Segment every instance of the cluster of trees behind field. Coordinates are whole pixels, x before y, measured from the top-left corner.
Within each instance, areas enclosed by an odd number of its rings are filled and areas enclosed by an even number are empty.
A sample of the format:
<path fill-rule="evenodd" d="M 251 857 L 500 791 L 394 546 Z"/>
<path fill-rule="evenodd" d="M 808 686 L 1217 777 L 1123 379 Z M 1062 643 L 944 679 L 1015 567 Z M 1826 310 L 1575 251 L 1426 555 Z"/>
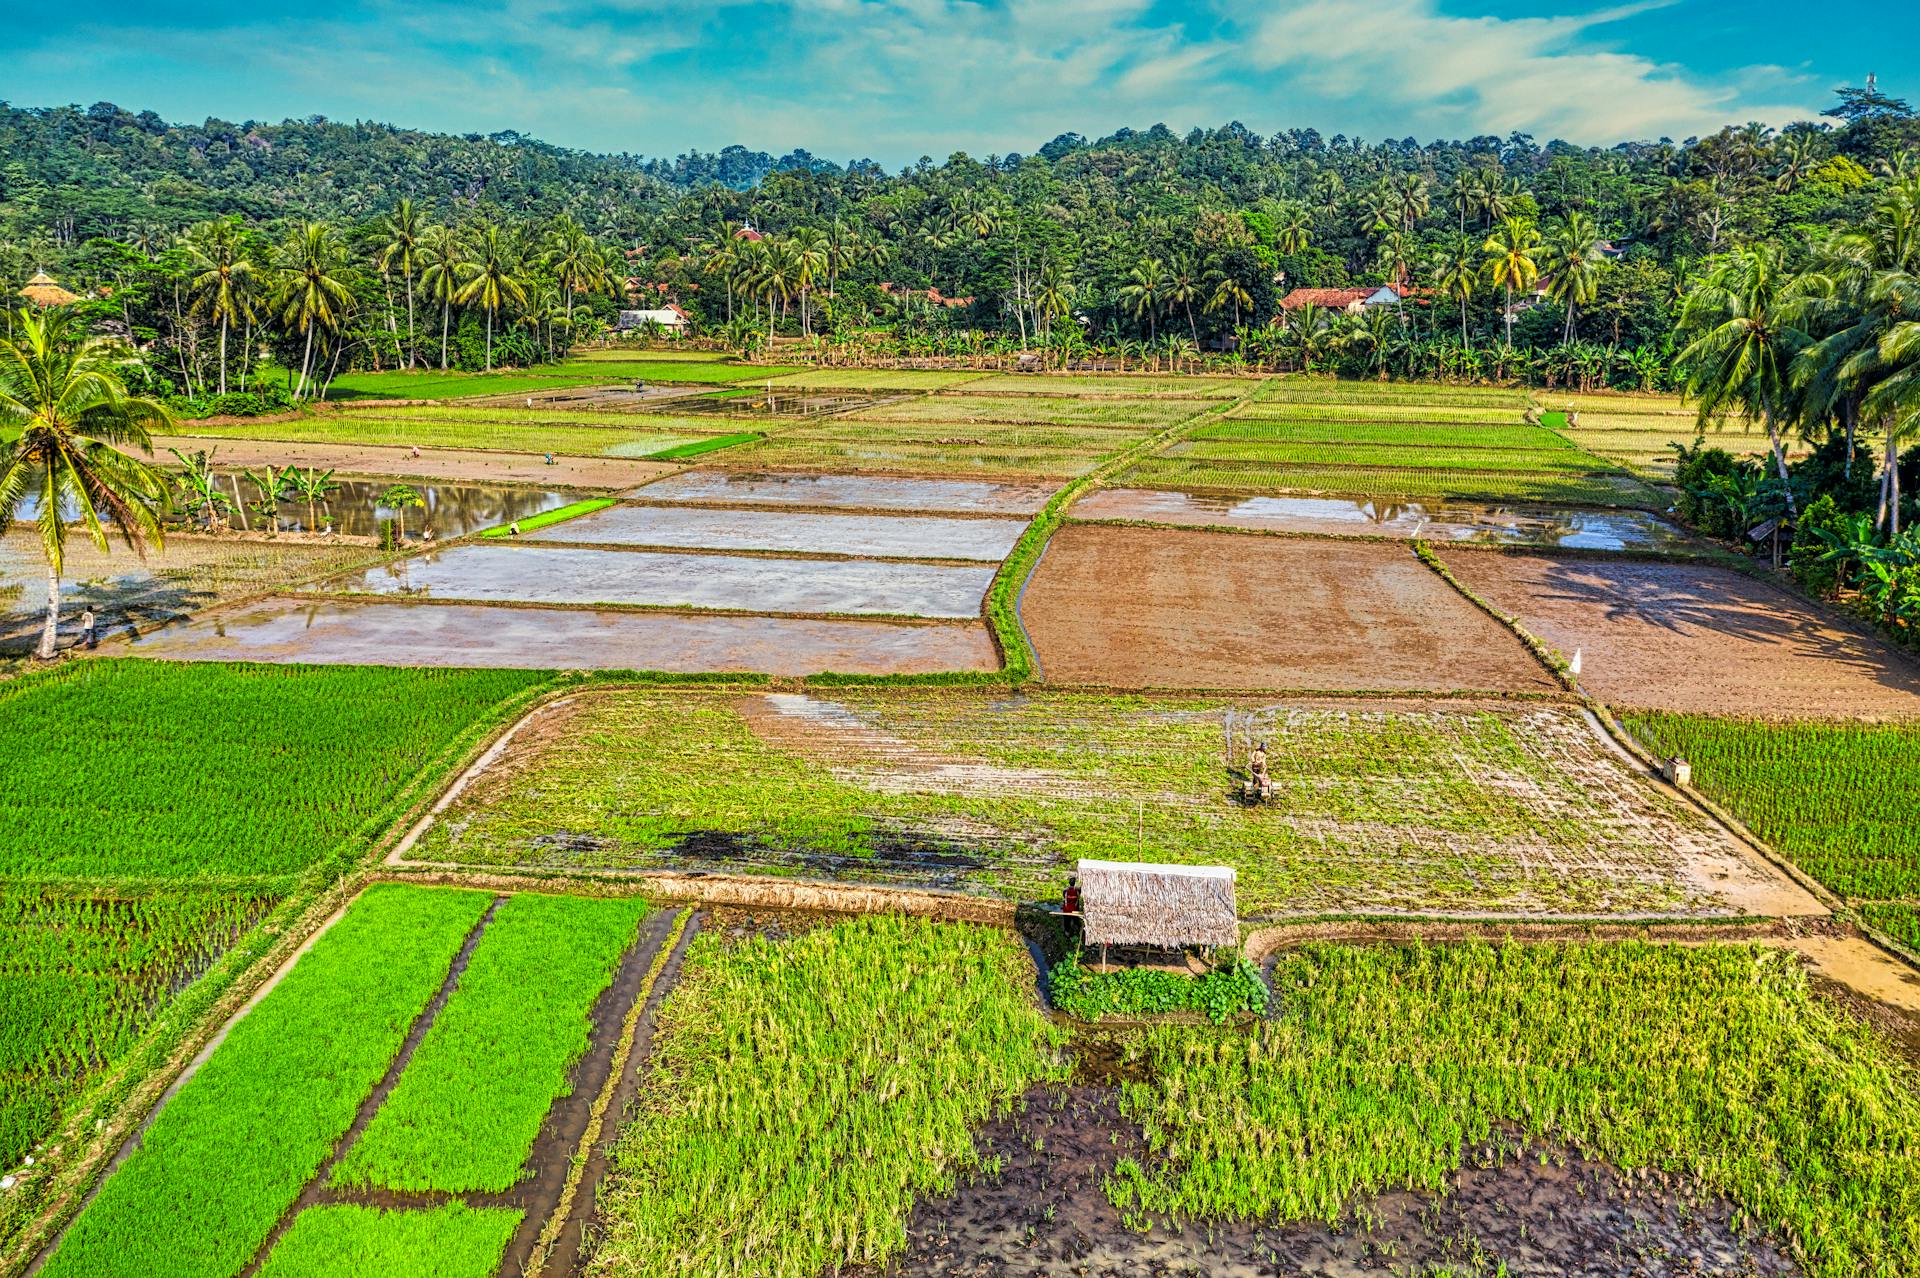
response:
<path fill-rule="evenodd" d="M 1450 141 L 1367 141 L 1298 128 L 1265 138 L 1237 124 L 1180 136 L 1161 126 L 1091 140 L 1067 133 L 1030 155 L 925 159 L 900 171 L 733 149 L 664 161 L 573 152 L 510 133 L 457 137 L 322 120 L 180 126 L 111 105 L 0 111 L 0 287 L 15 291 L 41 268 L 97 302 L 103 289 L 174 393 L 203 394 L 218 382 L 214 308 L 191 296 L 219 226 L 227 225 L 263 296 L 240 324 L 286 368 L 311 365 L 310 332 L 322 370 L 447 361 L 458 368 L 529 362 L 601 329 L 620 305 L 679 305 L 705 334 L 744 350 L 780 337 L 805 339 L 817 358 L 999 358 L 1034 349 L 1059 362 L 1090 356 L 1166 367 L 1219 361 L 1373 374 L 1647 388 L 1673 385 L 1673 330 L 1681 299 L 1719 256 L 1758 243 L 1778 246 L 1791 270 L 1809 263 L 1831 231 L 1858 226 L 1914 166 L 1920 121 L 1907 103 L 1870 87 L 1843 90 L 1827 122 L 1727 128 L 1709 137 L 1585 148 L 1518 135 Z M 1352 316 L 1337 307 L 1280 312 L 1289 290 L 1397 284 L 1410 301 Z M 419 305 L 431 261 L 412 268 L 390 233 L 402 198 L 454 295 Z M 267 305 L 278 277 L 294 269 L 339 283 L 327 307 Z M 553 239 L 565 230 L 594 251 L 597 268 L 573 274 L 552 268 Z M 492 282 L 461 298 L 476 272 Z"/>

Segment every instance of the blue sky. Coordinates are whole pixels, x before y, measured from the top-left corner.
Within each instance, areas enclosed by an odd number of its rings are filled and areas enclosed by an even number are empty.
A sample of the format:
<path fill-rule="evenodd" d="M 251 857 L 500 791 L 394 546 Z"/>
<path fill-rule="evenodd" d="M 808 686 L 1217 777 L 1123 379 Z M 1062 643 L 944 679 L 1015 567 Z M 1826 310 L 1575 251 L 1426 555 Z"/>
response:
<path fill-rule="evenodd" d="M 182 121 L 323 115 L 458 132 L 517 130 L 572 147 L 663 155 L 736 143 L 780 153 L 798 145 L 835 160 L 869 156 L 893 168 L 928 154 L 1029 152 L 1065 130 L 1095 135 L 1163 121 L 1179 130 L 1237 119 L 1263 134 L 1290 127 L 1424 140 L 1517 130 L 1584 143 L 1694 134 L 1753 118 L 1776 124 L 1817 113 L 1836 87 L 1877 71 L 1886 90 L 1920 101 L 1920 25 L 1908 0 L 1861 0 L 1822 22 L 1802 0 L 1657 0 L 1595 8 L 1537 0 L 1226 0 L 1186 4 L 1133 0 L 505 0 L 488 7 L 440 0 L 258 0 L 243 7 L 200 0 L 101 0 L 71 7 L 6 0 L 7 72 L 0 91 L 20 106 L 110 100 Z"/>

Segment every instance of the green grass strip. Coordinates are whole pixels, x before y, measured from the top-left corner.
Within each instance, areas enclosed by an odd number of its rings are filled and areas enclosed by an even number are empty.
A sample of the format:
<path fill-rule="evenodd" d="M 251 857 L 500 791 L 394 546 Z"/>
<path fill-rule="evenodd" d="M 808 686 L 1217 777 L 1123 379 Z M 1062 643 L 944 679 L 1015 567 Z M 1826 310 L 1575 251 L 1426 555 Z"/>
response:
<path fill-rule="evenodd" d="M 575 502 L 516 521 L 522 534 L 601 510 L 616 504 L 613 498 L 590 498 Z M 504 538 L 514 536 L 511 523 L 482 530 L 480 536 L 488 538 Z"/>
<path fill-rule="evenodd" d="M 229 1278 L 243 1269 L 351 1124 L 359 1105 L 394 1059 L 412 1024 L 439 989 L 454 957 L 492 898 L 481 892 L 377 884 L 369 888 L 266 998 L 232 1028 L 218 1050 L 160 1113 L 134 1155 L 109 1178 L 41 1272 L 49 1278 Z"/>
<path fill-rule="evenodd" d="M 524 1213 L 516 1209 L 474 1209 L 455 1202 L 428 1211 L 391 1211 L 356 1205 L 313 1206 L 302 1213 L 259 1271 L 259 1278 L 490 1278 Z"/>
<path fill-rule="evenodd" d="M 647 455 L 645 460 L 668 461 L 689 458 L 759 440 L 764 437 L 756 432 L 741 432 L 722 436 L 718 436 L 677 445 Z"/>
<path fill-rule="evenodd" d="M 562 897 L 522 892 L 498 910 L 450 997 L 392 1092 L 358 1142 L 335 1166 L 335 1184 L 421 1191 L 505 1191 L 517 1181 L 552 1101 L 569 1093 L 569 1071 L 589 1046 L 591 1006 L 609 984 L 648 907 L 645 900 Z"/>

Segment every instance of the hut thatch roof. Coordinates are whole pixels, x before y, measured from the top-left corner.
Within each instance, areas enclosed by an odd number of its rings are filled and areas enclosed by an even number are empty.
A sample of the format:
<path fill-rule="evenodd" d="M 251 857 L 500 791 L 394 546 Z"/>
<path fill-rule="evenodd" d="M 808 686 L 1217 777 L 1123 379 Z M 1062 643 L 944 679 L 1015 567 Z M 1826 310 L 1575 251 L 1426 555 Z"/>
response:
<path fill-rule="evenodd" d="M 1232 946 L 1239 942 L 1235 896 L 1235 871 L 1230 867 L 1114 862 L 1082 859 L 1078 862 L 1085 940 L 1088 944 L 1140 945 L 1171 949 L 1189 945 Z"/>
<path fill-rule="evenodd" d="M 62 287 L 43 271 L 36 273 L 20 291 L 22 296 L 37 306 L 44 307 L 63 305 L 79 300 L 79 296 Z"/>

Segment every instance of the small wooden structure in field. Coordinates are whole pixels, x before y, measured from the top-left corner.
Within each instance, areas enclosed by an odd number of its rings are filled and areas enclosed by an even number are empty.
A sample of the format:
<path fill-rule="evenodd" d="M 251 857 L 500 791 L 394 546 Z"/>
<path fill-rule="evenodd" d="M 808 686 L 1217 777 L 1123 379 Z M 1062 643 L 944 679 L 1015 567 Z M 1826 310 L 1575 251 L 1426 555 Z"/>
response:
<path fill-rule="evenodd" d="M 1236 874 L 1232 867 L 1119 862 L 1081 859 L 1078 863 L 1084 945 L 1182 949 L 1190 946 L 1231 947 L 1239 943 L 1235 894 Z"/>

